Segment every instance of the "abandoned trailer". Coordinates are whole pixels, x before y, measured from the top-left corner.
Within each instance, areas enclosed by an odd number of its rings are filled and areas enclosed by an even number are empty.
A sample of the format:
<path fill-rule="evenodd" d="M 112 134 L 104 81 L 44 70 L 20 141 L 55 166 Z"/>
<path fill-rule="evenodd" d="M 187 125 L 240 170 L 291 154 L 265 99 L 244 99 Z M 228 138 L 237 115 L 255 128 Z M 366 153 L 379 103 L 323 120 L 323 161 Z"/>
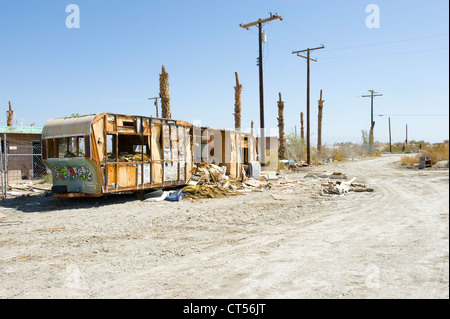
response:
<path fill-rule="evenodd" d="M 168 119 L 140 116 L 105 113 L 89 115 L 48 120 L 42 131 L 43 160 L 51 171 L 53 182 L 52 192 L 58 197 L 97 197 L 108 194 L 126 192 L 140 192 L 153 189 L 185 185 L 195 171 L 197 163 L 212 163 L 226 168 L 226 173 L 231 178 L 241 178 L 244 174 L 248 176 L 252 174 L 252 167 L 258 167 L 256 147 L 256 141 L 253 135 L 242 132 L 215 129 L 195 126 L 187 122 Z"/>

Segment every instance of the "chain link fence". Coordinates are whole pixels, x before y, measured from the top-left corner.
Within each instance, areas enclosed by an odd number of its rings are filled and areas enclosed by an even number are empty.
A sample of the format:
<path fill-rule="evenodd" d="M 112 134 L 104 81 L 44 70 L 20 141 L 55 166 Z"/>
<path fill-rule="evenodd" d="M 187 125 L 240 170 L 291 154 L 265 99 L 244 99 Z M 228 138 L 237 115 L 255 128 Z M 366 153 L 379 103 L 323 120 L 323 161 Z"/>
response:
<path fill-rule="evenodd" d="M 47 173 L 47 168 L 42 159 L 42 148 L 40 140 L 28 140 L 21 138 L 7 137 L 4 135 L 1 141 L 0 156 L 0 171 L 1 193 L 1 198 L 5 199 L 7 195 L 7 191 L 11 183 L 24 181 L 25 180 L 31 180 L 42 179 Z"/>

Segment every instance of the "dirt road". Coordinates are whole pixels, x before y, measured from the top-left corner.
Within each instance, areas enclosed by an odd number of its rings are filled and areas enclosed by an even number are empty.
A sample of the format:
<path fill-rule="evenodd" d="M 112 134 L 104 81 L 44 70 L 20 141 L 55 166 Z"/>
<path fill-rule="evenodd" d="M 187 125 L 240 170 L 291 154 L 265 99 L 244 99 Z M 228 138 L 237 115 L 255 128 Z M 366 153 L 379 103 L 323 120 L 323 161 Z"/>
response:
<path fill-rule="evenodd" d="M 63 200 L 41 196 L 9 200 L 0 207 L 0 298 L 449 298 L 449 169 L 404 169 L 397 164 L 401 156 L 387 155 L 382 157 L 329 164 L 313 168 L 309 171 L 280 176 L 287 184 L 267 190 L 227 198 L 192 201 L 184 199 L 179 202 L 156 202 L 142 201 L 127 195 L 97 199 Z M 330 173 L 339 171 L 373 188 L 374 192 L 350 192 L 342 196 L 321 195 L 324 179 L 304 176 L 316 173 Z"/>

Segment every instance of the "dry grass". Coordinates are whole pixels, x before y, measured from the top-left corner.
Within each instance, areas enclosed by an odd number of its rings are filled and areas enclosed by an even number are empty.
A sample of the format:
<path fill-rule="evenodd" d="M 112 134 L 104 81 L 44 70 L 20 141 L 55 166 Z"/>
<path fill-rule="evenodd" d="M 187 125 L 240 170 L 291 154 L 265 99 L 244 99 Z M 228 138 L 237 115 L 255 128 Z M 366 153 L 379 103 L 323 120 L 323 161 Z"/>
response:
<path fill-rule="evenodd" d="M 334 161 L 344 161 L 346 159 L 342 154 L 340 151 L 336 150 L 335 150 L 332 155 L 333 162 Z"/>
<path fill-rule="evenodd" d="M 389 152 L 389 145 L 381 143 L 374 143 L 376 150 L 370 155 L 368 151 L 368 145 L 363 143 L 359 144 L 349 142 L 345 143 L 337 143 L 328 147 L 323 146 L 322 154 L 319 156 L 316 148 L 311 147 L 311 161 L 319 163 L 323 161 L 328 162 L 329 160 L 336 161 L 343 161 L 356 158 L 365 157 L 381 157 L 383 152 Z M 420 157 L 429 156 L 433 165 L 440 161 L 449 160 L 449 140 L 442 143 L 431 144 L 423 141 L 413 141 L 409 144 L 405 145 L 398 143 L 392 145 L 392 153 L 398 153 L 411 154 L 408 156 L 403 156 L 401 160 L 401 165 L 413 165 L 419 163 Z M 289 159 L 300 160 L 306 161 L 306 148 L 305 141 L 299 139 L 292 134 L 287 136 L 287 148 Z"/>
<path fill-rule="evenodd" d="M 431 163 L 434 164 L 440 161 L 447 160 L 449 160 L 449 144 L 448 142 L 446 143 L 439 143 L 431 145 L 425 148 L 422 152 L 421 156 L 429 156 L 431 160 Z"/>
<path fill-rule="evenodd" d="M 416 154 L 416 156 L 403 156 L 400 161 L 401 165 L 407 166 L 411 166 L 418 163 L 419 162 L 419 158 Z"/>
<path fill-rule="evenodd" d="M 380 157 L 382 156 L 382 152 L 378 150 L 376 151 L 375 151 L 371 154 L 364 154 L 363 157 Z"/>
<path fill-rule="evenodd" d="M 401 159 L 401 165 L 405 165 L 410 166 L 419 163 L 421 157 L 425 157 L 429 156 L 431 160 L 431 164 L 433 165 L 440 161 L 449 160 L 449 142 L 439 143 L 429 145 L 426 145 L 422 152 L 414 156 L 403 156 Z"/>

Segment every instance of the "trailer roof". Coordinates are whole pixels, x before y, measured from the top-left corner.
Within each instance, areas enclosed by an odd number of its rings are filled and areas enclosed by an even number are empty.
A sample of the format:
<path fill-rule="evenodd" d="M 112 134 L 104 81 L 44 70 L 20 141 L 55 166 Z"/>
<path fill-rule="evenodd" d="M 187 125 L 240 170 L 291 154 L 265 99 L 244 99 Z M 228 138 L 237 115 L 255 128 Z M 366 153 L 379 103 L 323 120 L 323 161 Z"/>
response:
<path fill-rule="evenodd" d="M 90 135 L 92 122 L 98 114 L 70 117 L 54 119 L 47 121 L 43 128 L 42 133 L 42 139 L 67 137 L 78 136 Z"/>

